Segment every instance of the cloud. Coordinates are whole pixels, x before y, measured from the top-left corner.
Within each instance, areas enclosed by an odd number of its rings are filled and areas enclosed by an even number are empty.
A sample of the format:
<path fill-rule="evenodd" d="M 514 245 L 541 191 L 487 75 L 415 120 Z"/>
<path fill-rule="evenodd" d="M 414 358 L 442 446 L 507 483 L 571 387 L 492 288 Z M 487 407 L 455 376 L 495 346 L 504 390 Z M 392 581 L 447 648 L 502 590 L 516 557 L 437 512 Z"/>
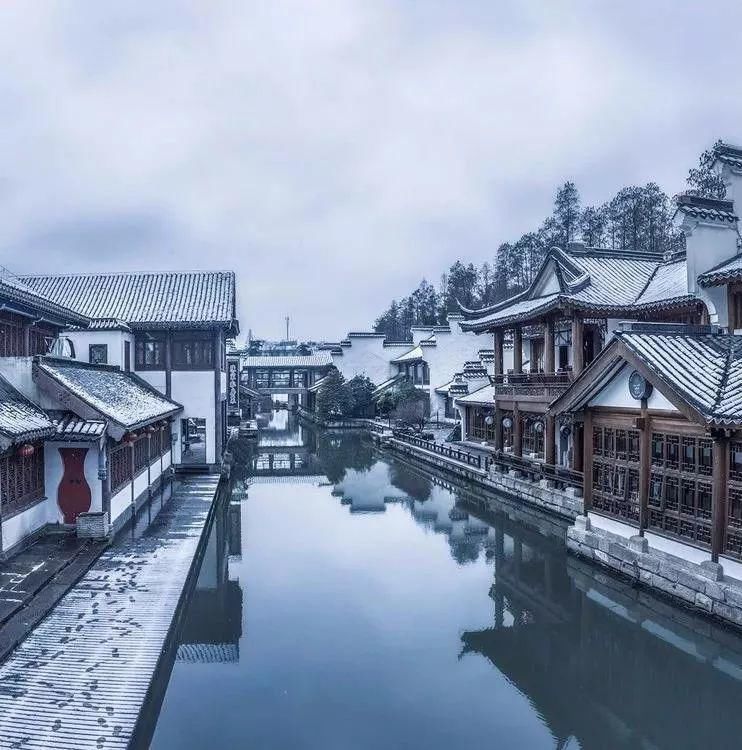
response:
<path fill-rule="evenodd" d="M 241 324 L 264 336 L 281 336 L 284 314 L 291 314 L 298 336 L 338 338 L 347 330 L 367 327 L 392 296 L 401 296 L 424 275 L 433 280 L 457 257 L 481 263 L 499 243 L 535 226 L 548 212 L 555 187 L 566 178 L 576 179 L 587 201 L 602 201 L 623 184 L 654 180 L 675 192 L 700 150 L 720 135 L 735 138 L 742 107 L 735 96 L 734 36 L 742 11 L 729 2 L 700 9 L 675 3 L 501 2 L 315 0 L 309 1 L 109 3 L 70 1 L 0 5 L 0 111 L 4 124 L 0 142 L 0 231 L 5 265 L 22 272 L 48 266 L 61 270 L 225 267 L 239 271 Z"/>

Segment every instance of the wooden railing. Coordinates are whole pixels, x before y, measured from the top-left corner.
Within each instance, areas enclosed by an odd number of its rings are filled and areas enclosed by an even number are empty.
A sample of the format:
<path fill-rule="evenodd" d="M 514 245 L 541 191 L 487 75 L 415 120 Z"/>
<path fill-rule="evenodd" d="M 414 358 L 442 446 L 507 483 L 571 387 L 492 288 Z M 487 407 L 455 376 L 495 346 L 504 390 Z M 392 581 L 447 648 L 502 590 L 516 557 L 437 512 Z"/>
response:
<path fill-rule="evenodd" d="M 491 382 L 495 386 L 495 395 L 516 396 L 544 396 L 551 399 L 561 394 L 572 383 L 571 372 L 560 372 L 551 374 L 541 373 L 513 373 L 491 376 Z"/>
<path fill-rule="evenodd" d="M 488 471 L 492 463 L 490 456 L 482 454 L 475 454 L 446 445 L 427 440 L 399 431 L 393 431 L 393 436 L 398 439 L 439 455 L 455 460 L 485 471 Z"/>
<path fill-rule="evenodd" d="M 535 481 L 546 479 L 554 482 L 558 488 L 573 487 L 581 490 L 583 486 L 583 473 L 558 465 L 547 464 L 543 462 L 517 456 L 501 451 L 494 451 L 490 454 L 481 454 L 473 453 L 444 444 L 440 444 L 401 432 L 395 431 L 393 434 L 395 438 L 423 449 L 485 471 L 489 470 L 494 464 L 502 469 L 512 469 Z"/>

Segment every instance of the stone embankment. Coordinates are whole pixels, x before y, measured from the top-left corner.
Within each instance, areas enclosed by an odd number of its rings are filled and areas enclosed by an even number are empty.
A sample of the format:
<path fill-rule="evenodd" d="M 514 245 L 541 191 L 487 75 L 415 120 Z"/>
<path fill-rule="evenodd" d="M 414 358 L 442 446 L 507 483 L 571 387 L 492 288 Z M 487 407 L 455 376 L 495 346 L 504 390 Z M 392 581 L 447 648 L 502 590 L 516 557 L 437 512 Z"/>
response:
<path fill-rule="evenodd" d="M 567 532 L 567 544 L 570 551 L 624 576 L 633 582 L 646 586 L 671 598 L 680 604 L 700 611 L 742 628 L 742 582 L 724 575 L 723 566 L 710 561 L 696 564 L 650 547 L 646 537 L 637 536 L 626 538 L 602 529 L 594 528 L 588 517 L 580 516 Z"/>

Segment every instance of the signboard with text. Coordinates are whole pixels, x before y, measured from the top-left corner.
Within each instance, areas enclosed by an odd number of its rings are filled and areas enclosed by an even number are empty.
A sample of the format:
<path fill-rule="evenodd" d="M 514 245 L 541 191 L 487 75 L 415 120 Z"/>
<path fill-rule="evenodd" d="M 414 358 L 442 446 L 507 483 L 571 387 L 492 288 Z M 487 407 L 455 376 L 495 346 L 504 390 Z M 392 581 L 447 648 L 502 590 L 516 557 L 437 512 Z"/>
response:
<path fill-rule="evenodd" d="M 227 363 L 227 408 L 229 414 L 239 414 L 240 409 L 239 400 L 239 359 L 234 359 L 228 358 Z"/>

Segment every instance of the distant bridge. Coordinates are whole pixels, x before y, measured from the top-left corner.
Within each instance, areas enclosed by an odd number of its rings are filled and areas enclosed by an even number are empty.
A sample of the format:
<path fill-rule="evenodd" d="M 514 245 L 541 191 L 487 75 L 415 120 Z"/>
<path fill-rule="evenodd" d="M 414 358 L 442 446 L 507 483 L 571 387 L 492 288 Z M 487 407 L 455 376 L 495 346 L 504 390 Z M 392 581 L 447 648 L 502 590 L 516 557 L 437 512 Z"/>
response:
<path fill-rule="evenodd" d="M 294 405 L 309 406 L 310 399 L 319 387 L 319 383 L 332 365 L 332 357 L 330 352 L 323 351 L 310 355 L 270 356 L 266 355 L 242 357 L 241 383 L 243 389 L 265 396 L 277 394 L 288 394 Z"/>

